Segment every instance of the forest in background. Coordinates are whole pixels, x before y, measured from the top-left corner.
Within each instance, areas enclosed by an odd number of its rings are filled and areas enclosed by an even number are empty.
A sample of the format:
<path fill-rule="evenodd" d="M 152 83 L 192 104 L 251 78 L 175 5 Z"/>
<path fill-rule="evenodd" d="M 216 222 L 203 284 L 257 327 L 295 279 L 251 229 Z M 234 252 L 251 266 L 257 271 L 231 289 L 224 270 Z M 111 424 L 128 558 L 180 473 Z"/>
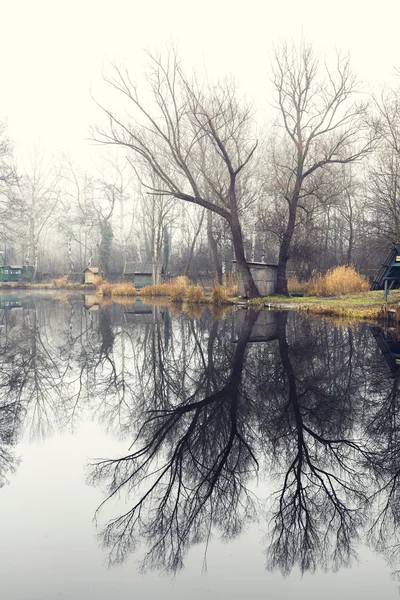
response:
<path fill-rule="evenodd" d="M 7 264 L 33 264 L 35 281 L 63 274 L 78 282 L 86 265 L 97 266 L 112 281 L 122 277 L 125 261 L 151 262 L 163 265 L 165 275 L 185 274 L 194 282 L 220 281 L 235 268 L 231 261 L 236 258 L 239 270 L 244 259 L 278 264 L 278 291 L 285 293 L 287 273 L 294 272 L 300 280 L 340 264 L 350 264 L 370 279 L 393 243 L 400 243 L 400 88 L 383 88 L 379 94 L 368 94 L 368 82 L 360 82 L 352 71 L 349 55 L 336 53 L 331 61 L 320 59 L 306 42 L 297 45 L 283 44 L 270 52 L 271 75 L 268 119 L 264 122 L 230 76 L 210 82 L 185 69 L 173 46 L 160 55 L 148 55 L 148 71 L 139 75 L 114 63 L 104 78 L 109 90 L 106 100 L 95 99 L 105 118 L 91 129 L 89 143 L 98 142 L 100 170 L 88 173 L 69 156 L 47 158 L 39 149 L 28 166 L 18 167 L 13 156 L 12 140 L 7 137 L 6 114 L 0 128 L 0 246 Z"/>

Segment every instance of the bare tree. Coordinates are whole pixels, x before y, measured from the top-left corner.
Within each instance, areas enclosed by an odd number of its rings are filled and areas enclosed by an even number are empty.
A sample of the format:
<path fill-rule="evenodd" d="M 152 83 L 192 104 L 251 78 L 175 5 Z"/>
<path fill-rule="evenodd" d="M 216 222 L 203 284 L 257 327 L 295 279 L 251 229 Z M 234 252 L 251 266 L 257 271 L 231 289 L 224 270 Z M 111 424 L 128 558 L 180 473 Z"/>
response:
<path fill-rule="evenodd" d="M 26 263 L 30 264 L 33 254 L 33 280 L 35 280 L 37 275 L 39 264 L 39 247 L 47 228 L 55 217 L 55 211 L 60 199 L 60 192 L 59 187 L 60 177 L 59 172 L 45 164 L 44 157 L 36 153 L 32 158 L 29 170 L 18 180 L 18 197 L 22 210 L 22 220 L 26 230 L 25 234 L 28 242 L 26 257 Z"/>
<path fill-rule="evenodd" d="M 247 190 L 242 173 L 247 168 L 258 146 L 251 132 L 251 109 L 247 104 L 238 100 L 233 82 L 226 81 L 214 88 L 203 89 L 185 76 L 175 53 L 171 52 L 166 58 L 151 56 L 147 78 L 150 94 L 145 100 L 140 97 L 136 86 L 128 73 L 113 64 L 113 76 L 106 78 L 106 82 L 127 101 L 127 111 L 133 112 L 134 116 L 121 117 L 117 113 L 102 107 L 108 118 L 108 127 L 98 127 L 91 132 L 93 139 L 102 143 L 121 145 L 130 149 L 136 156 L 136 161 L 131 161 L 140 179 L 143 164 L 151 169 L 160 183 L 158 188 L 150 181 L 142 181 L 150 195 L 163 195 L 201 206 L 219 215 L 229 223 L 237 263 L 247 296 L 252 297 L 260 296 L 245 259 L 240 213 L 246 198 Z"/>
<path fill-rule="evenodd" d="M 299 46 L 290 48 L 285 44 L 275 51 L 273 65 L 273 85 L 275 89 L 276 106 L 280 114 L 280 125 L 284 131 L 284 142 L 289 145 L 288 158 L 283 164 L 275 164 L 281 183 L 280 193 L 286 201 L 285 227 L 280 245 L 278 265 L 278 293 L 287 294 L 286 270 L 298 213 L 299 203 L 306 181 L 319 170 L 325 170 L 334 164 L 343 164 L 358 161 L 366 154 L 371 151 L 376 137 L 374 130 L 369 127 L 366 117 L 367 105 L 354 100 L 358 89 L 357 82 L 351 71 L 349 57 L 338 54 L 335 67 L 331 69 L 326 64 L 320 65 L 310 45 L 303 43 Z"/>

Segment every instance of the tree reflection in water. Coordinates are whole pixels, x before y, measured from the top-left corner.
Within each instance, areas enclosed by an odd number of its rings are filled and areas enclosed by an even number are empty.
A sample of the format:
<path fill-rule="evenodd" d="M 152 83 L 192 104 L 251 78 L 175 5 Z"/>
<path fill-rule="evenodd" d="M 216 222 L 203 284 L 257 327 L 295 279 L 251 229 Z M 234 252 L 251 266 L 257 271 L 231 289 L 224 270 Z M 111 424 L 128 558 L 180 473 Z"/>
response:
<path fill-rule="evenodd" d="M 108 498 L 124 491 L 134 502 L 129 510 L 109 523 L 103 531 L 103 542 L 110 550 L 111 563 L 122 561 L 142 540 L 149 548 L 143 566 L 173 570 L 182 566 L 184 555 L 191 544 L 208 539 L 212 529 L 218 530 L 224 539 L 229 539 L 241 532 L 246 523 L 260 516 L 260 507 L 249 487 L 262 462 L 277 483 L 275 501 L 266 516 L 272 523 L 272 529 L 266 537 L 268 568 L 278 568 L 286 574 L 297 564 L 302 571 L 315 569 L 317 565 L 335 568 L 347 563 L 355 553 L 354 546 L 366 517 L 370 487 L 370 466 L 376 460 L 370 441 L 354 434 L 363 410 L 363 338 L 355 341 L 352 329 L 339 329 L 322 322 L 294 319 L 287 333 L 287 313 L 275 314 L 276 341 L 252 345 L 252 331 L 259 314 L 248 311 L 233 352 L 231 343 L 225 343 L 218 352 L 213 352 L 217 328 L 215 323 L 211 329 L 206 354 L 201 353 L 201 368 L 193 382 L 194 390 L 189 395 L 171 394 L 168 407 L 146 409 L 131 453 L 122 457 L 98 461 L 93 468 L 93 481 L 108 481 Z M 175 370 L 172 378 L 180 380 L 185 374 Z M 160 406 L 158 398 L 151 398 L 151 403 Z M 221 350 L 228 360 L 221 360 Z M 169 373 L 169 361 L 164 372 Z"/>
<path fill-rule="evenodd" d="M 101 536 L 110 553 L 110 562 L 120 562 L 141 543 L 147 547 L 143 568 L 179 570 L 192 543 L 207 542 L 214 531 L 227 541 L 239 535 L 247 525 L 258 519 L 270 523 L 264 539 L 267 567 L 288 574 L 295 565 L 303 572 L 319 567 L 336 569 L 351 562 L 360 540 L 365 540 L 397 570 L 400 557 L 400 472 L 399 371 L 391 366 L 382 346 L 384 334 L 375 328 L 374 335 L 364 326 L 336 327 L 331 323 L 283 313 L 260 313 L 246 311 L 212 320 L 209 311 L 183 317 L 157 305 L 143 310 L 110 304 L 89 312 L 79 298 L 47 303 L 37 298 L 22 311 L 2 311 L 0 353 L 0 486 L 19 463 L 12 450 L 23 430 L 33 437 L 43 437 L 56 428 L 73 430 L 83 418 L 96 419 L 112 433 L 134 441 L 127 455 L 96 461 L 91 468 L 91 480 L 108 486 L 107 498 L 123 495 L 129 508 L 106 524 Z M 269 501 L 259 501 L 254 492 L 257 480 L 268 481 Z"/>

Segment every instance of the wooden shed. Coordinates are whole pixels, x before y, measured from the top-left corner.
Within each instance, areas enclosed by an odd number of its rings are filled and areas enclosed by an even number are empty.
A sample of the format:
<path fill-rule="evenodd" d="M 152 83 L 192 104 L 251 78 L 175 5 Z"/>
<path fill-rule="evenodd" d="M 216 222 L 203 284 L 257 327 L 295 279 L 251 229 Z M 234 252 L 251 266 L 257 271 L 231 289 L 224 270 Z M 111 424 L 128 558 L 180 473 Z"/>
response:
<path fill-rule="evenodd" d="M 159 271 L 158 276 L 163 272 L 161 267 L 151 262 L 126 262 L 124 268 L 123 276 L 125 280 L 133 282 L 136 288 L 140 288 L 144 287 L 148 285 L 152 285 L 154 281 L 153 277 L 156 269 L 160 270 Z"/>
<path fill-rule="evenodd" d="M 88 267 L 83 271 L 84 277 L 84 283 L 87 284 L 94 284 L 96 283 L 100 276 L 99 268 L 97 267 Z"/>
<path fill-rule="evenodd" d="M 255 284 L 261 296 L 267 296 L 275 294 L 277 285 L 277 265 L 259 262 L 246 262 L 249 268 Z M 245 296 L 244 284 L 241 278 L 239 270 L 238 271 L 238 290 L 239 296 Z M 231 261 L 235 264 L 236 264 L 236 261 Z"/>

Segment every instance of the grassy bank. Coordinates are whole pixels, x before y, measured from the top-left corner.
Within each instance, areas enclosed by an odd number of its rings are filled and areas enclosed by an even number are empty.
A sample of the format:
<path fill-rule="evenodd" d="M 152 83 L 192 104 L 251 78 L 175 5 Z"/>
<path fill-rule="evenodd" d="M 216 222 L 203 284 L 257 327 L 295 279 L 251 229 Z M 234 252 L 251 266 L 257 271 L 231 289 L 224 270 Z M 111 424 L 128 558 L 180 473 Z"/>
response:
<path fill-rule="evenodd" d="M 317 297 L 313 296 L 297 297 L 271 296 L 262 298 L 262 306 L 267 305 L 278 308 L 283 308 L 301 310 L 315 314 L 336 316 L 349 318 L 371 320 L 378 320 L 383 317 L 383 310 L 384 302 L 383 291 L 370 291 L 353 294 L 348 294 L 340 296 L 330 297 Z M 400 302 L 400 290 L 390 291 L 388 308 L 396 308 Z M 250 300 L 249 304 L 250 306 L 254 303 Z"/>

